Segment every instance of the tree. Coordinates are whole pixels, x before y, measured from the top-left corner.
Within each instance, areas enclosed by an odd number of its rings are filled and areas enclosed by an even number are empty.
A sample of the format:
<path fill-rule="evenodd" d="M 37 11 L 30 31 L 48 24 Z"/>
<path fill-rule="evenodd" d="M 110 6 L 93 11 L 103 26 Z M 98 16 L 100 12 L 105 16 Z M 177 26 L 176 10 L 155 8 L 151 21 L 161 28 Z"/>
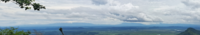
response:
<path fill-rule="evenodd" d="M 190 29 L 189 27 L 186 31 L 182 32 L 179 34 L 177 35 L 200 35 L 200 31 L 199 31 L 195 29 L 190 27 Z"/>
<path fill-rule="evenodd" d="M 63 35 L 64 35 L 62 28 L 60 27 L 59 29 L 62 34 Z"/>
<path fill-rule="evenodd" d="M 1 29 L 0 30 L 0 35 L 28 35 L 32 33 L 29 31 L 26 32 L 22 30 L 23 31 L 18 31 L 17 29 L 19 28 L 9 27 L 11 28 Z"/>
<path fill-rule="evenodd" d="M 46 9 L 45 6 L 41 5 L 38 3 L 32 3 L 36 0 L 0 0 L 0 2 L 5 2 L 6 3 L 10 1 L 12 1 L 16 4 L 19 5 L 20 8 L 25 8 L 25 10 L 30 9 L 32 8 L 29 6 L 32 6 L 34 10 L 40 11 L 38 10 L 42 9 Z"/>
<path fill-rule="evenodd" d="M 36 0 L 0 0 L 0 2 L 5 2 L 5 3 L 9 2 L 13 2 L 18 5 L 19 5 L 20 8 L 25 8 L 25 10 L 31 9 L 31 7 L 30 7 L 31 5 L 34 9 L 35 10 L 39 11 L 41 9 L 46 9 L 45 6 L 41 5 L 38 3 L 32 3 Z M 9 27 L 11 28 L 1 29 L 0 30 L 0 35 L 28 35 L 32 33 L 29 31 L 26 32 L 22 30 L 23 31 L 18 31 L 17 29 L 19 28 Z"/>

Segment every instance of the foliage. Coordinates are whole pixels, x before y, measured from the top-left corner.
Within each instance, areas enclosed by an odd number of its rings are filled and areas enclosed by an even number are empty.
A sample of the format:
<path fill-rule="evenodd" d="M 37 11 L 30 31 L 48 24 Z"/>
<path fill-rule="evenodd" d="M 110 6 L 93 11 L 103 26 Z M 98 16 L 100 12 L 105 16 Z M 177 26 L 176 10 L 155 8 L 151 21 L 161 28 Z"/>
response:
<path fill-rule="evenodd" d="M 23 31 L 18 31 L 17 29 L 19 28 L 9 27 L 11 28 L 1 29 L 0 30 L 0 35 L 28 35 L 32 33 L 29 31 L 26 32 L 22 30 Z"/>
<path fill-rule="evenodd" d="M 188 28 L 187 30 L 177 35 L 200 35 L 200 31 L 197 30 L 193 28 Z"/>
<path fill-rule="evenodd" d="M 28 6 L 31 6 L 35 9 L 33 10 L 38 10 L 39 11 L 41 9 L 46 9 L 45 6 L 41 5 L 38 3 L 32 3 L 36 0 L 0 0 L 1 1 L 6 3 L 10 1 L 12 1 L 16 4 L 19 5 L 20 8 L 25 8 L 25 10 L 30 9 L 32 8 L 30 7 Z"/>

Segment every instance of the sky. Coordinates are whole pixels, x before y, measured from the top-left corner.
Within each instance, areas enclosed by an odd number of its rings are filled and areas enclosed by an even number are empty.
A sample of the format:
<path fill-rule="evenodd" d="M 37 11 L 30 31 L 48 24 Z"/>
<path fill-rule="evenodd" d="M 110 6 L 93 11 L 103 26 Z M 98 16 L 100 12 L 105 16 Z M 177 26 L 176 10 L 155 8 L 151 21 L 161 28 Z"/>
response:
<path fill-rule="evenodd" d="M 200 0 L 35 0 L 36 3 L 39 3 L 45 6 L 46 8 L 39 11 L 36 11 L 32 9 L 30 10 L 26 10 L 22 9 L 17 5 L 12 2 L 5 3 L 1 2 L 0 3 L 0 26 L 10 26 L 35 25 L 35 26 L 40 25 L 58 26 L 61 25 L 67 26 L 67 24 L 82 24 L 87 26 L 87 24 L 90 25 L 90 24 L 97 25 L 118 25 L 128 23 L 132 23 L 128 25 L 130 26 L 134 26 L 134 24 L 151 25 L 174 25 L 172 24 L 179 25 L 183 24 L 196 25 L 200 25 Z"/>

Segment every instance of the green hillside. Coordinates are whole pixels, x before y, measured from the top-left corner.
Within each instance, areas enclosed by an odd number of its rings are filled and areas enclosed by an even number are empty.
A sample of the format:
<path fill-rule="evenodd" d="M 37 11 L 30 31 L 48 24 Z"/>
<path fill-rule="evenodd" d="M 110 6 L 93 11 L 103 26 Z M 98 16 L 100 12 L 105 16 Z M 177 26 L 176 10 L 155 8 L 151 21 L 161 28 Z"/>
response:
<path fill-rule="evenodd" d="M 200 35 L 200 31 L 197 30 L 193 28 L 188 28 L 187 30 L 177 35 Z"/>

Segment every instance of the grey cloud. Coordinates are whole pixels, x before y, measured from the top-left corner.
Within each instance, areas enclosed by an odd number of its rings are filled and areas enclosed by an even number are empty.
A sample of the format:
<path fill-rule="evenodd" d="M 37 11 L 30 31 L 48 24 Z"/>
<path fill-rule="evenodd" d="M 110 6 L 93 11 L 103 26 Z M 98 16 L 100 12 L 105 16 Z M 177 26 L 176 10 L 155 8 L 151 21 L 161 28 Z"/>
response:
<path fill-rule="evenodd" d="M 146 19 L 142 18 L 137 18 L 137 20 L 131 20 L 125 19 L 122 21 L 129 22 L 162 22 L 162 20 L 158 19 L 152 19 L 152 21 L 147 21 Z"/>
<path fill-rule="evenodd" d="M 105 0 L 90 0 L 94 3 L 92 4 L 99 5 L 103 5 L 107 4 L 107 1 Z"/>
<path fill-rule="evenodd" d="M 199 22 L 200 20 L 200 13 L 186 13 L 182 14 L 186 16 L 183 18 L 181 18 L 187 22 Z"/>
<path fill-rule="evenodd" d="M 199 8 L 200 7 L 200 3 L 198 2 L 191 1 L 189 0 L 185 0 L 187 1 L 183 1 L 181 2 L 187 6 L 191 7 L 193 9 Z"/>
<path fill-rule="evenodd" d="M 64 14 L 66 18 L 78 18 L 87 19 L 96 20 L 103 19 L 108 17 L 113 18 L 120 20 L 124 22 L 160 22 L 162 21 L 158 18 L 153 18 L 149 16 L 151 15 L 149 15 L 144 14 L 146 15 L 140 14 L 141 12 L 140 11 L 136 11 L 132 10 L 130 10 L 134 12 L 125 12 L 116 10 L 112 10 L 98 9 L 94 9 L 87 7 L 76 7 L 78 8 L 74 8 L 69 10 L 54 10 L 42 11 L 50 14 Z M 136 18 L 139 20 L 127 20 L 130 18 Z M 146 17 L 143 17 L 144 16 Z"/>
<path fill-rule="evenodd" d="M 130 14 L 129 13 L 119 14 L 120 13 L 116 14 L 110 13 L 116 16 L 118 17 L 114 17 L 112 18 L 116 18 L 122 21 L 127 22 L 162 22 L 162 20 L 158 18 L 153 18 L 147 15 L 142 15 L 138 13 L 134 13 Z M 138 20 L 128 20 L 131 18 L 136 18 Z M 142 16 L 147 16 L 145 17 L 140 17 Z M 130 15 L 127 15 L 128 14 Z"/>

